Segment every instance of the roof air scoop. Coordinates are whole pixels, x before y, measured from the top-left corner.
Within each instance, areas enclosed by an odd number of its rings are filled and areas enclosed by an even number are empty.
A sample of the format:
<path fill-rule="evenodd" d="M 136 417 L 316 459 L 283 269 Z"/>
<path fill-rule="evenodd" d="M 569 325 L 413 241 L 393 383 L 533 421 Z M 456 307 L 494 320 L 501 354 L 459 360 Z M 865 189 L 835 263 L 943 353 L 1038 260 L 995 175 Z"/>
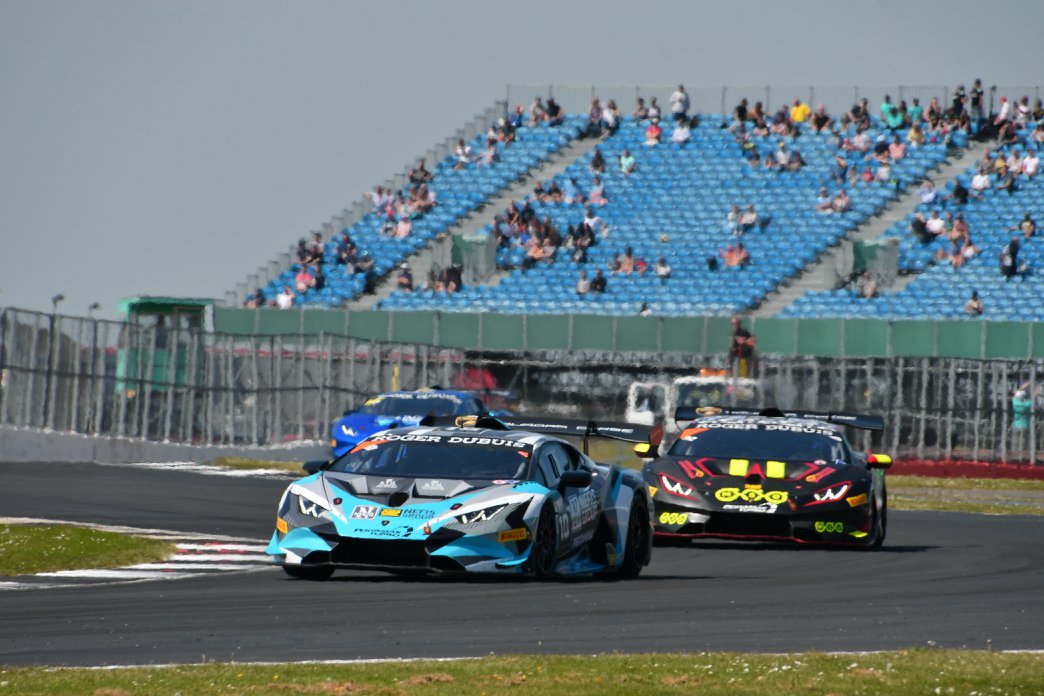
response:
<path fill-rule="evenodd" d="M 389 507 L 400 507 L 409 500 L 409 493 L 405 491 L 397 491 L 389 496 L 388 503 Z"/>

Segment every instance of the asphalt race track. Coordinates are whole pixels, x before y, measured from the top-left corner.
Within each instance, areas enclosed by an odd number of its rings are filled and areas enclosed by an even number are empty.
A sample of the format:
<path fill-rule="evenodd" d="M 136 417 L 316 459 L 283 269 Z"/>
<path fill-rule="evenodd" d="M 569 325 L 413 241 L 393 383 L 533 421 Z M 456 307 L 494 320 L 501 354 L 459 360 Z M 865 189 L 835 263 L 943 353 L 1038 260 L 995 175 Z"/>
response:
<path fill-rule="evenodd" d="M 0 665 L 103 665 L 217 661 L 277 661 L 403 657 L 447 657 L 513 653 L 552 653 L 738 651 L 860 651 L 922 646 L 1044 650 L 1044 517 L 891 511 L 888 542 L 879 552 L 715 543 L 655 550 L 653 563 L 638 580 L 622 582 L 594 580 L 546 583 L 402 578 L 378 573 L 340 572 L 325 584 L 290 580 L 277 568 L 165 581 L 0 592 Z M 265 541 L 271 532 L 276 502 L 288 479 L 226 477 L 118 466 L 45 464 L 0 464 L 0 515 L 48 518 L 241 536 Z"/>

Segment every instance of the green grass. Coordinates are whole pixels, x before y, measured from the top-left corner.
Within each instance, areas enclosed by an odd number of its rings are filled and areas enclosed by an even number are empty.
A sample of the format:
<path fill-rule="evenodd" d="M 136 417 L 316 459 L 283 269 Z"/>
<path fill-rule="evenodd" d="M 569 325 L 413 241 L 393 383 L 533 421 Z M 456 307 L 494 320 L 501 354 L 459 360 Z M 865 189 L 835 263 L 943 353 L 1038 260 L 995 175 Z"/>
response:
<path fill-rule="evenodd" d="M 0 577 L 75 569 L 100 568 L 111 568 L 162 560 L 174 555 L 175 545 L 162 541 L 97 530 L 85 527 L 58 525 L 0 525 Z"/>
<path fill-rule="evenodd" d="M 1033 480 L 952 478 L 901 476 L 888 476 L 889 505 L 895 509 L 953 511 L 994 514 L 1021 514 L 1044 515 L 1044 481 Z"/>
<path fill-rule="evenodd" d="M 226 695 L 347 694 L 453 696 L 460 694 L 530 694 L 544 696 L 576 696 L 580 694 L 649 694 L 727 696 L 762 694 L 882 696 L 900 694 L 1038 694 L 1044 690 L 1044 655 L 921 649 L 874 654 L 827 655 L 815 653 L 776 655 L 706 653 L 631 655 L 494 657 L 448 662 L 401 662 L 349 665 L 275 665 L 259 666 L 227 664 L 109 670 L 0 668 L 0 692 L 28 696 L 121 696 Z"/>
<path fill-rule="evenodd" d="M 925 477 L 888 474 L 887 480 L 890 487 L 943 489 L 950 490 L 1030 491 L 1039 491 L 1044 492 L 1044 480 L 1006 479 L 980 478 L 942 477 Z"/>

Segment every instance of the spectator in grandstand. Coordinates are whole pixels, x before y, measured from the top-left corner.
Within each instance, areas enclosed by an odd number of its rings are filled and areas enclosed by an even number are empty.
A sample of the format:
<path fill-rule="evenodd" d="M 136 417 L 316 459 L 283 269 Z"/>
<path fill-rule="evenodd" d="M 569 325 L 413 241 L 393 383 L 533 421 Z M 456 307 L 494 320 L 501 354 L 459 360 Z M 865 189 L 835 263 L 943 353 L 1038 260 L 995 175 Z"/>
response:
<path fill-rule="evenodd" d="M 635 109 L 632 113 L 632 117 L 637 121 L 645 120 L 648 116 L 648 110 L 644 98 L 637 96 Z"/>
<path fill-rule="evenodd" d="M 924 109 L 922 120 L 929 123 L 935 121 L 939 121 L 942 117 L 942 110 L 937 97 L 933 96 L 930 100 L 929 105 Z"/>
<path fill-rule="evenodd" d="M 589 192 L 587 199 L 590 204 L 599 206 L 604 205 L 608 202 L 604 192 L 604 187 L 599 176 L 594 176 L 592 186 Z"/>
<path fill-rule="evenodd" d="M 636 169 L 636 160 L 626 147 L 622 152 L 619 158 L 620 171 L 626 175 L 632 174 Z"/>
<path fill-rule="evenodd" d="M 999 256 L 1000 270 L 1002 276 L 1007 280 L 1019 273 L 1018 260 L 1018 255 L 1020 248 L 1020 244 L 1017 237 L 1012 237 L 1009 242 L 1002 249 Z"/>
<path fill-rule="evenodd" d="M 1016 225 L 1006 228 L 1011 231 L 1020 231 L 1023 235 L 1025 239 L 1029 239 L 1034 236 L 1036 229 L 1035 221 L 1032 218 L 1030 211 L 1026 211 L 1023 220 Z"/>
<path fill-rule="evenodd" d="M 404 239 L 408 237 L 412 234 L 412 223 L 408 215 L 402 215 L 395 227 L 393 236 L 398 239 Z"/>
<path fill-rule="evenodd" d="M 462 137 L 458 142 L 455 152 L 455 156 L 457 161 L 453 168 L 459 170 L 466 168 L 473 160 L 472 149 L 470 145 L 466 143 Z"/>
<path fill-rule="evenodd" d="M 673 92 L 670 98 L 670 104 L 672 116 L 675 121 L 687 120 L 690 103 L 689 95 L 685 91 L 684 85 L 679 84 L 677 89 Z"/>
<path fill-rule="evenodd" d="M 1009 195 L 1015 193 L 1018 187 L 1016 181 L 1014 173 L 1009 169 L 1005 168 L 1004 172 L 998 176 L 998 180 L 995 189 L 998 191 L 1006 191 Z"/>
<path fill-rule="evenodd" d="M 890 96 L 886 94 L 884 100 L 880 106 L 880 116 L 886 127 L 894 131 L 902 127 L 904 120 L 897 107 L 891 101 Z"/>
<path fill-rule="evenodd" d="M 847 212 L 850 208 L 851 204 L 851 200 L 844 188 L 841 188 L 834 197 L 832 203 L 833 212 L 840 213 Z"/>
<path fill-rule="evenodd" d="M 591 282 L 588 280 L 586 270 L 581 270 L 578 280 L 575 287 L 575 291 L 578 297 L 581 298 L 585 297 L 591 290 Z"/>
<path fill-rule="evenodd" d="M 567 242 L 567 246 L 571 246 L 573 250 L 571 257 L 572 262 L 580 264 L 588 263 L 588 249 L 593 244 L 594 236 L 586 225 L 582 223 L 577 226 L 570 226 L 568 239 L 572 242 Z"/>
<path fill-rule="evenodd" d="M 836 153 L 830 172 L 830 180 L 838 186 L 843 186 L 847 180 L 849 165 L 846 159 L 841 153 Z"/>
<path fill-rule="evenodd" d="M 723 260 L 726 267 L 732 268 L 737 267 L 741 268 L 750 264 L 751 260 L 748 252 L 744 247 L 742 242 L 737 242 L 735 246 L 731 245 L 727 245 L 725 249 L 719 251 L 719 254 Z"/>
<path fill-rule="evenodd" d="M 589 167 L 591 172 L 599 174 L 604 173 L 606 164 L 604 158 L 600 149 L 596 147 L 593 154 Z"/>
<path fill-rule="evenodd" d="M 564 122 L 565 116 L 560 105 L 552 98 L 547 99 L 546 109 L 549 126 L 554 127 L 560 126 Z"/>
<path fill-rule="evenodd" d="M 984 117 L 982 108 L 983 104 L 984 90 L 983 92 L 981 79 L 976 79 L 974 82 L 969 94 L 968 107 L 969 116 L 977 129 L 981 124 Z"/>
<path fill-rule="evenodd" d="M 651 119 L 652 118 L 662 118 L 662 111 L 659 105 L 656 96 L 650 98 L 649 105 L 647 112 L 647 117 Z"/>
<path fill-rule="evenodd" d="M 458 264 L 452 264 L 443 271 L 441 278 L 444 284 L 447 293 L 453 293 L 463 287 L 462 278 L 462 267 Z"/>
<path fill-rule="evenodd" d="M 672 133 L 671 139 L 674 144 L 683 144 L 689 141 L 691 137 L 691 130 L 688 123 L 683 121 L 676 124 Z"/>
<path fill-rule="evenodd" d="M 1036 153 L 1036 151 L 1031 149 L 1023 160 L 1022 172 L 1024 176 L 1031 178 L 1036 175 L 1039 170 L 1040 164 L 1040 160 Z"/>
<path fill-rule="evenodd" d="M 916 122 L 911 125 L 911 126 L 906 136 L 906 139 L 910 146 L 917 147 L 923 146 L 926 142 L 926 137 L 920 123 Z"/>
<path fill-rule="evenodd" d="M 803 102 L 798 98 L 796 98 L 793 103 L 789 111 L 789 119 L 792 124 L 800 124 L 805 122 L 811 114 L 811 109 L 808 104 Z"/>
<path fill-rule="evenodd" d="M 909 229 L 916 238 L 923 244 L 929 244 L 935 237 L 928 232 L 927 225 L 923 212 L 917 212 L 909 225 Z"/>
<path fill-rule="evenodd" d="M 481 156 L 477 160 L 477 164 L 480 166 L 491 166 L 500 160 L 500 155 L 497 146 L 497 139 L 487 139 L 486 145 Z"/>
<path fill-rule="evenodd" d="M 257 288 L 254 293 L 253 293 L 247 297 L 243 304 L 244 308 L 257 308 L 266 306 L 266 301 L 263 290 L 261 288 Z"/>
<path fill-rule="evenodd" d="M 1024 95 L 1014 107 L 1014 120 L 1017 128 L 1024 128 L 1027 124 L 1031 117 L 1032 111 L 1029 102 L 1029 97 Z"/>
<path fill-rule="evenodd" d="M 1039 124 L 1044 120 L 1044 101 L 1038 97 L 1034 102 L 1034 106 L 1031 112 L 1031 121 L 1036 122 Z"/>
<path fill-rule="evenodd" d="M 601 269 L 597 269 L 594 279 L 591 280 L 590 285 L 590 291 L 595 293 L 602 294 L 607 290 L 607 282 Z"/>
<path fill-rule="evenodd" d="M 639 316 L 644 317 L 652 316 L 652 311 L 647 302 L 643 302 L 638 313 Z"/>
<path fill-rule="evenodd" d="M 593 207 L 587 206 L 585 210 L 585 216 L 583 223 L 590 231 L 593 236 L 591 243 L 596 243 L 598 238 L 603 238 L 607 236 L 607 227 L 602 218 L 598 216 Z"/>
<path fill-rule="evenodd" d="M 815 210 L 820 213 L 829 213 L 833 212 L 833 200 L 827 189 L 825 187 L 821 188 L 815 204 Z"/>
<path fill-rule="evenodd" d="M 347 266 L 346 271 L 350 273 L 354 272 L 354 265 L 356 261 L 358 252 L 357 247 L 346 230 L 342 230 L 342 235 L 336 250 L 336 264 Z"/>
<path fill-rule="evenodd" d="M 813 132 L 818 133 L 829 131 L 832 126 L 834 121 L 826 112 L 825 104 L 821 103 L 817 106 L 811 118 L 810 123 Z"/>
<path fill-rule="evenodd" d="M 936 189 L 932 180 L 926 178 L 917 192 L 923 205 L 931 205 L 935 203 L 938 197 L 938 190 Z"/>
<path fill-rule="evenodd" d="M 409 293 L 413 291 L 414 287 L 413 277 L 410 269 L 408 263 L 401 263 L 399 273 L 397 279 L 397 286 L 399 290 Z"/>
<path fill-rule="evenodd" d="M 426 169 L 426 162 L 423 158 L 418 160 L 416 166 L 411 169 L 408 174 L 408 178 L 411 185 L 418 185 L 429 182 L 433 178 L 431 172 Z"/>
<path fill-rule="evenodd" d="M 537 181 L 533 189 L 532 194 L 533 198 L 539 201 L 544 202 L 548 200 L 547 192 L 544 186 L 543 181 Z"/>
<path fill-rule="evenodd" d="M 970 187 L 970 196 L 974 198 L 981 198 L 984 192 L 992 186 L 989 174 L 981 165 L 977 173 L 972 179 Z"/>
<path fill-rule="evenodd" d="M 888 147 L 888 154 L 893 161 L 897 161 L 902 160 L 905 156 L 905 147 L 899 135 L 893 136 L 893 140 Z"/>
<path fill-rule="evenodd" d="M 535 126 L 547 121 L 548 117 L 547 112 L 542 99 L 540 96 L 536 96 L 529 110 L 529 126 Z"/>
<path fill-rule="evenodd" d="M 553 202 L 557 203 L 562 201 L 562 192 L 559 188 L 556 182 L 552 179 L 545 189 L 547 199 Z"/>
<path fill-rule="evenodd" d="M 865 270 L 858 278 L 855 285 L 855 291 L 858 296 L 867 299 L 871 299 L 877 296 L 878 285 L 877 281 L 871 274 L 869 270 Z"/>
<path fill-rule="evenodd" d="M 878 166 L 874 174 L 874 180 L 887 185 L 891 185 L 895 183 L 892 176 L 892 168 L 890 162 L 881 162 Z"/>
<path fill-rule="evenodd" d="M 969 236 L 960 241 L 951 244 L 951 248 L 958 246 L 952 251 L 949 261 L 954 268 L 960 268 L 966 262 L 978 255 L 979 249 L 972 241 Z"/>
<path fill-rule="evenodd" d="M 295 277 L 295 287 L 298 294 L 302 294 L 314 287 L 315 279 L 308 264 L 300 265 L 300 267 Z"/>
<path fill-rule="evenodd" d="M 645 130 L 645 136 L 644 145 L 653 146 L 660 144 L 662 136 L 662 129 L 659 124 L 659 119 L 651 119 L 649 124 Z M 677 123 L 685 123 L 683 120 Z"/>
<path fill-rule="evenodd" d="M 672 270 L 665 256 L 660 256 L 654 266 L 654 274 L 663 282 L 670 278 Z"/>
<path fill-rule="evenodd" d="M 575 178 L 569 177 L 564 183 L 561 190 L 562 201 L 567 204 L 578 203 L 583 203 L 583 197 Z"/>
<path fill-rule="evenodd" d="M 964 305 L 964 311 L 969 317 L 973 318 L 981 316 L 984 314 L 985 309 L 984 305 L 979 296 L 977 291 L 973 290 L 969 298 Z"/>
<path fill-rule="evenodd" d="M 588 120 L 586 129 L 584 133 L 584 137 L 600 137 L 602 134 L 603 110 L 599 99 L 593 98 L 588 110 Z"/>
<path fill-rule="evenodd" d="M 385 214 L 389 206 L 394 198 L 381 186 L 376 186 L 374 190 L 366 195 L 372 200 L 373 212 L 379 214 Z M 411 178 L 413 173 L 414 170 L 411 170 Z"/>
<path fill-rule="evenodd" d="M 616 258 L 615 268 L 612 273 L 619 273 L 622 275 L 628 276 L 635 272 L 635 260 L 633 248 L 629 246 Z"/>
<path fill-rule="evenodd" d="M 556 225 L 554 225 L 549 215 L 545 215 L 542 225 L 544 239 L 549 241 L 556 251 L 562 245 L 563 241 L 562 236 Z"/>
<path fill-rule="evenodd" d="M 275 302 L 276 307 L 280 309 L 289 309 L 294 305 L 295 299 L 295 295 L 293 289 L 289 286 L 283 286 L 282 291 L 276 295 Z"/>
<path fill-rule="evenodd" d="M 963 185 L 959 179 L 955 179 L 953 189 L 951 193 L 943 197 L 944 201 L 949 200 L 953 200 L 956 205 L 962 206 L 966 205 L 969 195 L 968 189 Z"/>
<path fill-rule="evenodd" d="M 729 358 L 732 371 L 735 376 L 747 377 L 755 375 L 756 349 L 756 337 L 749 331 L 743 327 L 741 320 L 737 315 L 731 318 L 732 333 L 730 339 Z"/>
<path fill-rule="evenodd" d="M 1015 176 L 1019 176 L 1023 173 L 1024 163 L 1024 158 L 1022 157 L 1018 148 L 1013 148 L 1005 161 L 1007 170 Z"/>
<path fill-rule="evenodd" d="M 791 161 L 791 153 L 787 148 L 785 142 L 781 141 L 778 144 L 777 149 L 773 156 L 774 163 L 773 167 L 782 170 L 788 169 Z"/>
<path fill-rule="evenodd" d="M 522 104 L 516 104 L 514 109 L 508 117 L 507 121 L 511 128 L 516 129 L 522 127 L 525 121 L 525 116 L 523 110 Z"/>
<path fill-rule="evenodd" d="M 741 235 L 743 231 L 740 224 L 740 220 L 742 216 L 738 205 L 733 204 L 731 207 L 729 212 L 726 217 L 725 224 L 726 228 L 735 236 Z"/>
<path fill-rule="evenodd" d="M 610 136 L 616 133 L 619 127 L 621 118 L 619 110 L 614 100 L 610 99 L 602 111 L 602 123 L 605 133 Z"/>
<path fill-rule="evenodd" d="M 945 232 L 945 224 L 943 219 L 941 218 L 938 210 L 933 210 L 926 224 L 927 232 L 933 237 L 937 237 Z"/>
<path fill-rule="evenodd" d="M 768 220 L 760 220 L 753 204 L 750 204 L 740 217 L 740 232 L 744 234 L 754 229 L 756 225 L 762 229 L 768 224 Z"/>
<path fill-rule="evenodd" d="M 434 191 L 430 190 L 427 184 L 421 184 L 417 189 L 417 193 L 412 205 L 413 212 L 419 215 L 425 214 L 431 211 L 436 205 L 436 196 Z"/>

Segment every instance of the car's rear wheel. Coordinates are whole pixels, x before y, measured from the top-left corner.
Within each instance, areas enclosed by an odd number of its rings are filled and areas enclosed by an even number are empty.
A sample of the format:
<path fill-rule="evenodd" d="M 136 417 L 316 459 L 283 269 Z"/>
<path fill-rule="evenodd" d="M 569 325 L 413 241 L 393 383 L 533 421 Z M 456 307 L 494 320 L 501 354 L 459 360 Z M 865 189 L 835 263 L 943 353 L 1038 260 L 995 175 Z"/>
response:
<path fill-rule="evenodd" d="M 536 527 L 533 544 L 527 564 L 527 573 L 536 578 L 545 578 L 551 576 L 555 567 L 556 553 L 555 545 L 556 539 L 556 521 L 552 506 L 548 503 L 541 510 Z"/>
<path fill-rule="evenodd" d="M 636 498 L 631 506 L 628 521 L 627 532 L 622 563 L 616 570 L 614 576 L 620 578 L 633 578 L 638 576 L 644 566 L 648 563 L 651 552 L 651 540 L 652 536 L 647 505 L 641 498 Z"/>
<path fill-rule="evenodd" d="M 330 578 L 334 572 L 334 568 L 330 566 L 285 565 L 284 564 L 283 569 L 286 574 L 291 577 L 297 579 L 313 581 L 324 581 Z"/>

